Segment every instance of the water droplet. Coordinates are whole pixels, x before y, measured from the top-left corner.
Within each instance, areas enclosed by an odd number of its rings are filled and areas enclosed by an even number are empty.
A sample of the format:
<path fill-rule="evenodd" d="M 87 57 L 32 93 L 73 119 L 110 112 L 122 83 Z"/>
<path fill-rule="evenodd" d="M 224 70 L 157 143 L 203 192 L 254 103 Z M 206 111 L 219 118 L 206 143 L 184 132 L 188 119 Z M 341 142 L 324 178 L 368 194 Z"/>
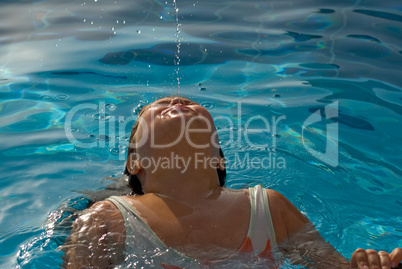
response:
<path fill-rule="evenodd" d="M 99 135 L 98 139 L 100 140 L 109 141 L 110 139 L 111 138 L 107 135 Z"/>
<path fill-rule="evenodd" d="M 48 101 L 52 100 L 52 97 L 47 95 L 44 95 L 40 96 L 40 99 L 43 101 Z"/>
<path fill-rule="evenodd" d="M 112 103 L 109 103 L 104 106 L 110 111 L 114 111 L 116 109 L 116 105 Z"/>
<path fill-rule="evenodd" d="M 205 91 L 207 89 L 205 87 L 201 87 L 200 90 L 201 91 Z"/>
<path fill-rule="evenodd" d="M 137 30 L 137 33 L 140 34 L 141 34 L 141 30 Z"/>
<path fill-rule="evenodd" d="M 205 106 L 203 107 L 207 108 L 211 109 L 215 107 L 215 105 L 213 103 L 205 102 L 200 105 Z"/>
<path fill-rule="evenodd" d="M 126 147 L 120 146 L 119 147 L 119 153 L 122 154 L 126 153 Z"/>
<path fill-rule="evenodd" d="M 111 118 L 111 116 L 107 114 L 103 113 L 97 113 L 95 114 L 91 117 L 95 120 L 101 120 L 105 121 Z"/>
<path fill-rule="evenodd" d="M 137 116 L 140 111 L 146 104 L 146 102 L 142 101 L 141 100 L 137 106 L 133 108 L 132 113 L 135 116 Z"/>
<path fill-rule="evenodd" d="M 69 99 L 69 96 L 67 95 L 58 95 L 54 98 L 59 101 L 64 101 Z"/>
<path fill-rule="evenodd" d="M 94 138 L 96 136 L 92 134 L 89 135 L 90 138 Z"/>
<path fill-rule="evenodd" d="M 274 98 L 278 98 L 282 95 L 278 94 L 274 94 L 273 96 Z"/>
<path fill-rule="evenodd" d="M 115 148 L 110 149 L 111 153 L 114 155 L 119 155 L 119 150 L 116 146 Z"/>

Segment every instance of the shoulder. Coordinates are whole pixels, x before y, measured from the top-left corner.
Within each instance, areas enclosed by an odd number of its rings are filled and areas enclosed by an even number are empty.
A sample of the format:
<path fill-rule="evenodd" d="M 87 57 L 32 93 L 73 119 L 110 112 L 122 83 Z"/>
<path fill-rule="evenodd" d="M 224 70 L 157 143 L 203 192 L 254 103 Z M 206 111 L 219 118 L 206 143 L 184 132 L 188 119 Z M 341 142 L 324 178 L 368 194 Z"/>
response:
<path fill-rule="evenodd" d="M 124 220 L 119 211 L 110 201 L 102 201 L 94 204 L 83 212 L 74 222 L 70 235 L 61 249 L 65 254 L 63 258 L 63 267 L 68 268 L 86 268 L 90 265 L 96 268 L 105 268 L 111 264 L 117 264 L 124 259 L 123 253 L 125 238 Z"/>
<path fill-rule="evenodd" d="M 286 197 L 280 193 L 274 190 L 270 189 L 266 189 L 269 199 L 270 209 L 271 213 L 271 217 L 273 221 L 276 235 L 278 243 L 288 238 L 290 234 L 294 233 L 298 231 L 304 227 L 308 220 Z"/>
<path fill-rule="evenodd" d="M 111 201 L 107 200 L 105 200 L 97 202 L 87 209 L 85 210 L 83 215 L 91 216 L 100 218 L 104 216 L 108 216 L 111 214 L 116 214 L 120 211 L 119 210 Z"/>
<path fill-rule="evenodd" d="M 272 203 L 277 207 L 284 210 L 288 210 L 292 211 L 297 210 L 295 211 L 299 212 L 294 206 L 284 195 L 277 191 L 270 189 L 266 189 L 266 191 L 268 195 L 270 203 Z"/>
<path fill-rule="evenodd" d="M 104 200 L 102 201 L 101 201 L 94 203 L 91 207 L 86 210 L 88 211 L 92 211 L 99 212 L 99 213 L 107 211 L 110 212 L 114 211 L 118 211 L 118 209 L 114 204 L 114 203 L 108 200 Z"/>
<path fill-rule="evenodd" d="M 266 189 L 269 199 L 270 203 L 272 203 L 276 208 L 281 210 L 285 216 L 292 218 L 296 218 L 300 219 L 299 221 L 306 223 L 308 222 L 308 219 L 282 194 L 274 190 L 270 189 Z"/>
<path fill-rule="evenodd" d="M 107 234 L 111 235 L 114 234 L 118 234 L 120 237 L 125 235 L 125 231 L 124 220 L 120 212 L 114 205 L 112 202 L 105 200 L 94 204 L 89 208 L 83 211 L 81 215 L 74 221 L 72 229 L 70 236 L 73 242 L 86 241 L 91 241 L 99 239 L 102 236 Z"/>
<path fill-rule="evenodd" d="M 97 202 L 90 207 L 83 211 L 81 215 L 76 220 L 74 223 L 74 228 L 86 228 L 89 230 L 100 233 L 115 228 L 121 228 L 121 225 L 124 221 L 122 216 L 118 208 L 110 201 L 105 200 Z"/>

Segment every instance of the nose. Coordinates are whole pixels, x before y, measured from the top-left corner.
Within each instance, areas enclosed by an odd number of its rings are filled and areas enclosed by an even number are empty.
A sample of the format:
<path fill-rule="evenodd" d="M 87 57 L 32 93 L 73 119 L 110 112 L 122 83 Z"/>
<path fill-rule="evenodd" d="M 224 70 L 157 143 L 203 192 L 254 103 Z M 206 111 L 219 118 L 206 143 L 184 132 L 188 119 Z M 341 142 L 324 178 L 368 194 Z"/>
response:
<path fill-rule="evenodd" d="M 170 103 L 170 105 L 183 104 L 184 104 L 182 99 L 180 97 L 176 97 L 172 99 Z"/>

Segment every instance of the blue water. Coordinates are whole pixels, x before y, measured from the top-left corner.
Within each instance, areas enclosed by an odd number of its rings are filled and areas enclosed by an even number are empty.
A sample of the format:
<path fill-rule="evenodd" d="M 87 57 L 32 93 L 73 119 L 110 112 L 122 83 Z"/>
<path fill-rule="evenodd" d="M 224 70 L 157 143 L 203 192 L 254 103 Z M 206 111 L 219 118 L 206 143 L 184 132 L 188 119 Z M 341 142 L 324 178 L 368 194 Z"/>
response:
<path fill-rule="evenodd" d="M 402 6 L 400 1 L 334 1 L 330 0 L 296 1 L 177 1 L 179 28 L 172 1 L 125 0 L 33 1 L 1 1 L 0 6 L 0 145 L 1 149 L 0 208 L 0 268 L 56 268 L 61 261 L 61 252 L 56 249 L 63 241 L 69 229 L 54 228 L 74 210 L 82 210 L 88 202 L 79 191 L 104 189 L 110 182 L 101 178 L 121 176 L 127 144 L 127 138 L 139 107 L 160 97 L 175 94 L 180 81 L 180 94 L 194 99 L 209 109 L 216 122 L 228 164 L 227 187 L 242 188 L 258 183 L 281 192 L 311 219 L 325 239 L 347 258 L 358 247 L 390 250 L 402 244 L 402 153 L 402 45 Z M 249 132 L 249 143 L 242 134 L 247 129 L 263 128 L 263 117 L 271 123 L 283 116 L 275 131 Z M 339 159 L 335 166 L 307 150 L 326 153 L 327 142 L 338 147 L 330 157 Z M 266 158 L 265 167 L 237 166 L 236 161 L 247 157 L 259 160 Z M 321 118 L 303 130 L 302 126 L 316 110 Z M 337 117 L 329 118 L 328 105 L 336 106 Z M 326 127 L 336 127 L 336 134 Z"/>

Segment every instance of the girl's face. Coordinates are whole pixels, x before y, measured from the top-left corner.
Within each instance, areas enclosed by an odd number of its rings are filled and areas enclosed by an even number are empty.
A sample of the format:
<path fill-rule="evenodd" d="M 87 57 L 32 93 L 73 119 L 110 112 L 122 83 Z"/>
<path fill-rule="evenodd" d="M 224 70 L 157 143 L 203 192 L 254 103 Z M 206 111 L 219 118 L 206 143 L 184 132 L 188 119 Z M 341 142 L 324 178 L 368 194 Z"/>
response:
<path fill-rule="evenodd" d="M 138 120 L 139 123 L 135 138 L 137 153 L 145 150 L 150 154 L 163 154 L 164 150 L 173 151 L 193 151 L 210 148 L 219 149 L 217 132 L 210 113 L 201 105 L 184 97 L 167 97 L 158 100 L 147 106 Z"/>

